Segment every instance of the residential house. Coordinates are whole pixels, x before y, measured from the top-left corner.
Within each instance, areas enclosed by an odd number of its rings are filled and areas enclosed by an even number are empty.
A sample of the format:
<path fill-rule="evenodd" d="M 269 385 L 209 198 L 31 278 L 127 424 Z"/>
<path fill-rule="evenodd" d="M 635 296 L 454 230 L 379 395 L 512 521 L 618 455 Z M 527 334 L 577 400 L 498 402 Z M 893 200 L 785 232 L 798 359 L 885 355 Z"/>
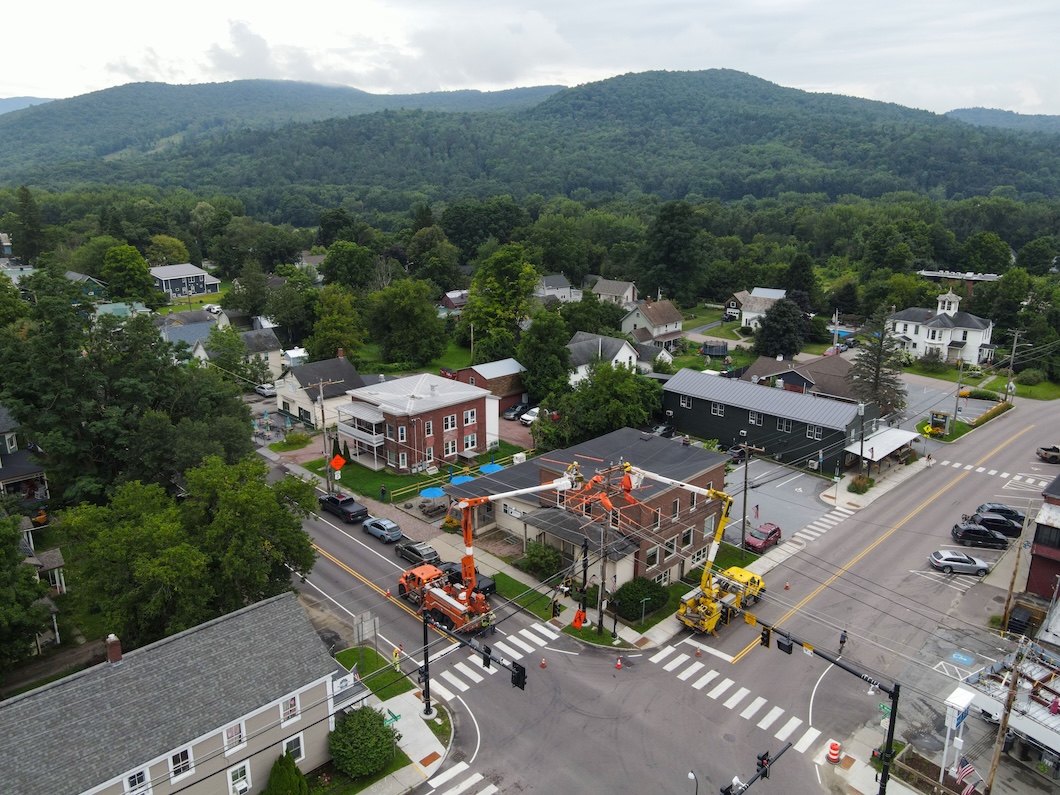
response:
<path fill-rule="evenodd" d="M 742 290 L 733 294 L 724 304 L 724 310 L 725 320 L 734 321 L 739 319 L 743 304 L 750 295 L 747 290 Z"/>
<path fill-rule="evenodd" d="M 565 274 L 554 274 L 542 277 L 535 288 L 535 297 L 542 302 L 553 300 L 562 303 L 581 301 L 581 290 L 573 289 Z"/>
<path fill-rule="evenodd" d="M 801 362 L 771 357 L 760 357 L 740 375 L 740 380 L 761 385 L 776 386 L 792 392 L 809 393 L 820 396 L 857 403 L 858 399 L 846 379 L 853 363 L 839 355 L 817 357 Z"/>
<path fill-rule="evenodd" d="M 457 312 L 462 311 L 468 302 L 469 294 L 469 290 L 455 290 L 447 292 L 443 295 L 441 303 L 442 307 L 448 310 Z"/>
<path fill-rule="evenodd" d="M 365 385 L 347 392 L 349 400 L 337 407 L 339 443 L 347 444 L 354 461 L 372 469 L 390 468 L 400 471 L 416 471 L 460 460 L 470 460 L 496 446 L 499 438 L 499 398 L 483 388 L 432 374 L 419 374 Z"/>
<path fill-rule="evenodd" d="M 222 309 L 217 316 L 217 322 L 219 327 L 224 328 L 230 326 L 241 331 L 250 330 L 256 327 L 255 321 L 255 317 L 245 310 L 232 308 Z"/>
<path fill-rule="evenodd" d="M 748 294 L 744 292 L 735 294 L 726 304 L 726 312 L 728 316 L 734 302 L 739 302 L 739 310 L 740 326 L 745 327 L 756 328 L 761 325 L 761 320 L 777 301 L 786 297 L 786 291 L 781 289 L 763 288 L 756 287 Z"/>
<path fill-rule="evenodd" d="M 663 410 L 667 420 L 680 432 L 701 438 L 716 439 L 724 446 L 746 443 L 757 447 L 776 460 L 831 473 L 841 466 L 859 462 L 861 440 L 867 441 L 879 428 L 879 410 L 874 404 L 866 405 L 861 415 L 857 404 L 772 388 L 683 368 L 663 385 Z M 889 449 L 882 442 L 864 444 L 865 459 L 880 461 L 902 444 Z"/>
<path fill-rule="evenodd" d="M 1031 556 L 1026 590 L 1051 601 L 1057 586 L 1057 578 L 1060 574 L 1060 476 L 1056 476 L 1042 492 L 1044 502 L 1033 517 L 1034 537 L 1030 552 Z"/>
<path fill-rule="evenodd" d="M 288 368 L 304 364 L 308 359 L 308 354 L 304 348 L 296 347 L 283 352 L 282 359 L 284 367 Z"/>
<path fill-rule="evenodd" d="M 106 292 L 107 284 L 91 276 L 73 271 L 65 271 L 65 278 L 79 285 L 86 296 L 94 298 L 98 298 L 104 296 Z"/>
<path fill-rule="evenodd" d="M 98 304 L 95 309 L 97 318 L 106 315 L 111 315 L 120 319 L 125 320 L 135 316 L 152 314 L 150 309 L 140 302 L 130 301 L 128 302 L 117 302 Z"/>
<path fill-rule="evenodd" d="M 4 788 L 12 792 L 111 795 L 187 793 L 257 793 L 263 791 L 274 761 L 286 751 L 304 773 L 329 761 L 328 732 L 334 728 L 334 715 L 352 691 L 360 689 L 328 653 L 294 594 L 284 593 L 124 654 L 115 635 L 108 636 L 106 661 L 0 703 L 0 732 L 5 738 Z"/>
<path fill-rule="evenodd" d="M 647 299 L 636 304 L 622 320 L 621 329 L 623 333 L 632 337 L 639 343 L 650 343 L 672 351 L 683 337 L 682 332 L 683 316 L 670 300 L 654 301 Z"/>
<path fill-rule="evenodd" d="M 583 540 L 588 539 L 591 556 L 602 548 L 608 550 L 606 580 L 610 590 L 636 576 L 646 576 L 665 585 L 675 581 L 705 560 L 721 514 L 721 504 L 664 482 L 647 479 L 631 492 L 635 503 L 629 504 L 618 489 L 623 461 L 667 478 L 703 488 L 724 489 L 726 455 L 627 428 L 623 428 L 592 440 L 515 465 L 469 483 L 443 487 L 451 498 L 500 494 L 548 483 L 564 476 L 567 468 L 576 462 L 585 481 L 602 471 L 613 480 L 612 511 L 605 511 L 599 502 L 580 503 L 572 492 L 545 491 L 533 494 L 510 496 L 473 508 L 472 523 L 477 533 L 496 528 L 526 544 L 534 540 L 558 547 L 568 565 L 578 558 Z"/>
<path fill-rule="evenodd" d="M 502 412 L 518 403 L 526 401 L 527 397 L 521 375 L 526 369 L 514 357 L 470 366 L 456 371 L 456 380 L 469 385 L 486 389 L 493 395 L 499 398 L 498 411 Z"/>
<path fill-rule="evenodd" d="M 950 291 L 938 296 L 936 309 L 908 308 L 892 314 L 887 321 L 889 335 L 896 340 L 900 348 L 918 359 L 933 351 L 938 353 L 944 361 L 955 363 L 962 361 L 966 364 L 977 364 L 991 360 L 996 346 L 991 343 L 993 325 L 992 321 L 958 310 L 961 297 Z"/>
<path fill-rule="evenodd" d="M 635 346 L 638 356 L 637 366 L 639 371 L 643 373 L 649 373 L 653 372 L 658 360 L 668 365 L 672 364 L 674 360 L 673 356 L 666 348 L 657 346 L 649 343 L 637 343 Z"/>
<path fill-rule="evenodd" d="M 188 325 L 196 323 L 214 323 L 218 320 L 215 315 L 203 309 L 197 309 L 156 315 L 152 317 L 152 322 L 158 327 Z"/>
<path fill-rule="evenodd" d="M 599 278 L 592 287 L 592 292 L 598 296 L 600 301 L 618 304 L 628 309 L 633 307 L 637 301 L 637 292 L 635 283 Z"/>
<path fill-rule="evenodd" d="M 268 368 L 273 379 L 280 376 L 284 369 L 282 347 L 274 332 L 270 329 L 239 332 L 239 337 L 245 346 L 244 362 L 249 363 L 255 359 L 263 362 Z M 193 355 L 200 360 L 206 362 L 210 361 L 211 355 L 208 346 L 208 337 L 198 339 L 193 348 Z"/>
<path fill-rule="evenodd" d="M 9 234 L 7 233 L 0 232 L 0 258 L 11 258 L 13 255 L 13 250 L 11 240 Z"/>
<path fill-rule="evenodd" d="M 580 331 L 574 334 L 567 346 L 570 351 L 570 362 L 573 370 L 570 376 L 571 386 L 575 386 L 588 376 L 591 364 L 597 360 L 609 362 L 615 366 L 624 366 L 636 370 L 639 354 L 632 344 L 626 340 Z"/>
<path fill-rule="evenodd" d="M 193 296 L 219 293 L 220 280 L 201 269 L 189 263 L 159 266 L 149 269 L 154 280 L 156 289 L 167 294 L 172 298 Z"/>
<path fill-rule="evenodd" d="M 205 342 L 211 331 L 217 325 L 212 318 L 207 321 L 183 324 L 162 325 L 159 330 L 160 334 L 165 341 L 173 343 L 185 343 L 192 352 L 199 343 Z"/>
<path fill-rule="evenodd" d="M 293 367 L 276 382 L 278 412 L 311 429 L 333 428 L 339 419 L 336 411 L 339 406 L 348 402 L 347 391 L 364 386 L 364 382 L 354 365 L 344 358 L 343 351 L 339 348 L 338 357 Z"/>
<path fill-rule="evenodd" d="M 18 424 L 6 408 L 0 406 L 0 494 L 18 496 L 26 506 L 35 506 L 49 498 L 48 484 L 44 468 L 34 457 L 34 452 L 44 453 L 30 443 L 30 450 L 19 450 L 17 436 Z"/>

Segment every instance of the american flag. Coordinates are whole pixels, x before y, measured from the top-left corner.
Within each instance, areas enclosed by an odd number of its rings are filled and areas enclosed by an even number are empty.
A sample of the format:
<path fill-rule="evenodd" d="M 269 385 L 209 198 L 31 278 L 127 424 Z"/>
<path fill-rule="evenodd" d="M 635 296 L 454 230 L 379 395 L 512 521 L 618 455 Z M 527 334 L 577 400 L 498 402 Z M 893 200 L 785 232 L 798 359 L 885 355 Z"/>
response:
<path fill-rule="evenodd" d="M 759 505 L 756 504 L 753 508 L 753 515 L 755 519 L 759 519 Z"/>
<path fill-rule="evenodd" d="M 974 772 L 974 767 L 966 758 L 962 756 L 957 767 L 955 779 L 958 784 L 963 783 L 966 778 Z M 974 785 L 970 785 L 974 789 Z"/>
<path fill-rule="evenodd" d="M 962 792 L 962 795 L 973 795 L 974 792 L 979 781 L 974 782 L 970 782 L 965 788 Z"/>

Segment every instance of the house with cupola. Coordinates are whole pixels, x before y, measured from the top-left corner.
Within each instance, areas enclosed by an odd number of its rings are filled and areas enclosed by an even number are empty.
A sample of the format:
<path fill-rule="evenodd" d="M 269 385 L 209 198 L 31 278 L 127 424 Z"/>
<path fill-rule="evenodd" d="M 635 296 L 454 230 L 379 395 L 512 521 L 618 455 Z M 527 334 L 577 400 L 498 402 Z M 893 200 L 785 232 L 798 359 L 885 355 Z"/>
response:
<path fill-rule="evenodd" d="M 944 361 L 953 363 L 978 364 L 991 360 L 996 347 L 991 341 L 993 321 L 960 310 L 959 305 L 963 297 L 949 291 L 938 296 L 936 309 L 918 308 L 909 308 L 890 314 L 886 327 L 890 336 L 895 339 L 901 349 L 919 359 L 933 351 L 938 351 Z"/>

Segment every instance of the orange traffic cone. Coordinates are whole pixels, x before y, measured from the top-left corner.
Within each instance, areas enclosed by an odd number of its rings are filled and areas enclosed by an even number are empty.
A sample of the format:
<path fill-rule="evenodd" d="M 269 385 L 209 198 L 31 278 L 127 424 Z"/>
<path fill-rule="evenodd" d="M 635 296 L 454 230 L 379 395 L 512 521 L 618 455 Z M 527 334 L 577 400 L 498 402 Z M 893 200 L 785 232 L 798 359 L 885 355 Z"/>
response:
<path fill-rule="evenodd" d="M 786 582 L 785 586 L 785 590 L 790 590 L 790 582 Z"/>
<path fill-rule="evenodd" d="M 701 650 L 697 647 L 695 654 L 696 657 L 701 657 Z"/>
<path fill-rule="evenodd" d="M 829 748 L 827 756 L 827 761 L 832 764 L 838 764 L 840 760 L 840 743 L 836 741 L 832 741 L 829 745 Z"/>
<path fill-rule="evenodd" d="M 542 657 L 540 667 L 543 669 L 547 667 L 546 662 L 544 657 Z"/>
<path fill-rule="evenodd" d="M 389 586 L 386 591 L 386 596 L 387 598 L 391 598 L 391 592 Z"/>
<path fill-rule="evenodd" d="M 622 667 L 621 657 L 619 656 L 616 661 L 616 665 L 615 668 L 621 671 Z"/>

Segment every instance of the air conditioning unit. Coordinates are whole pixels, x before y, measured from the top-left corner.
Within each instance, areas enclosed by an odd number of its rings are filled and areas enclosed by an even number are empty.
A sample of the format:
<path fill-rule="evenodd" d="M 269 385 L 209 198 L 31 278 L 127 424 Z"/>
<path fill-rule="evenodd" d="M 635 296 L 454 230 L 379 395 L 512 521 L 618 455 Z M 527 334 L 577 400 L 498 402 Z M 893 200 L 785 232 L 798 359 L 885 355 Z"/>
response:
<path fill-rule="evenodd" d="M 521 464 L 526 462 L 526 454 L 523 452 L 513 454 L 512 463 L 515 464 Z"/>
<path fill-rule="evenodd" d="M 816 459 L 808 459 L 806 465 L 810 470 L 817 471 L 819 467 L 820 462 Z"/>
<path fill-rule="evenodd" d="M 249 784 L 245 781 L 240 781 L 234 785 L 234 791 L 239 795 L 244 795 L 250 790 Z"/>
<path fill-rule="evenodd" d="M 666 410 L 664 414 L 668 417 L 672 417 L 674 413 L 673 410 Z"/>

